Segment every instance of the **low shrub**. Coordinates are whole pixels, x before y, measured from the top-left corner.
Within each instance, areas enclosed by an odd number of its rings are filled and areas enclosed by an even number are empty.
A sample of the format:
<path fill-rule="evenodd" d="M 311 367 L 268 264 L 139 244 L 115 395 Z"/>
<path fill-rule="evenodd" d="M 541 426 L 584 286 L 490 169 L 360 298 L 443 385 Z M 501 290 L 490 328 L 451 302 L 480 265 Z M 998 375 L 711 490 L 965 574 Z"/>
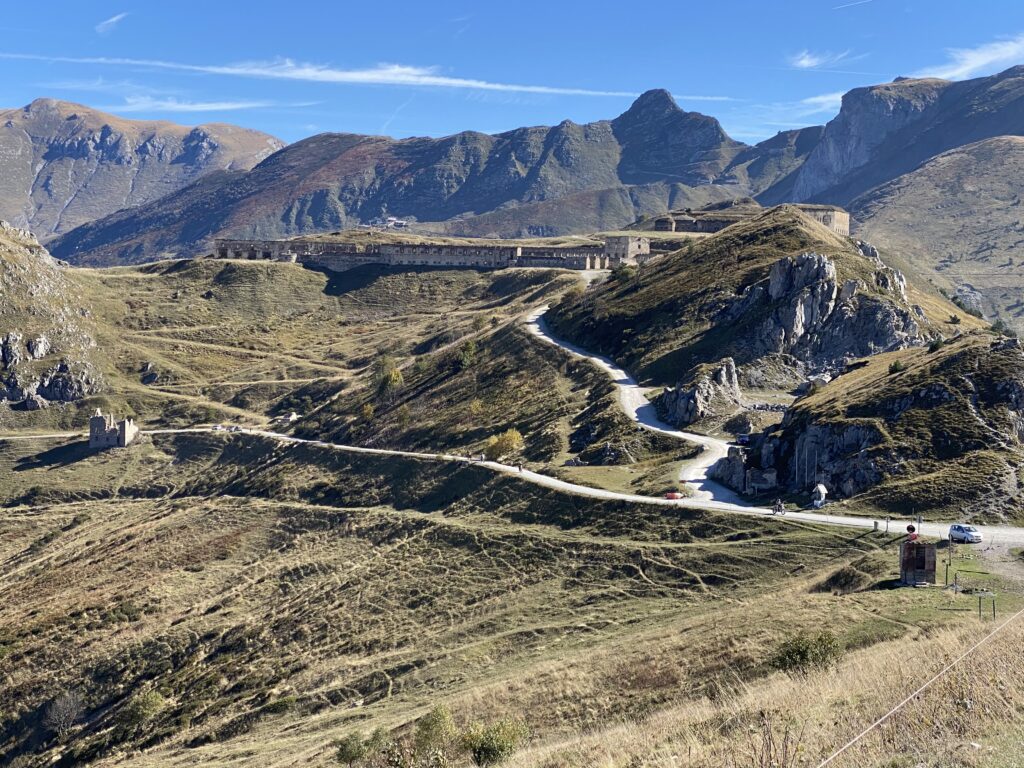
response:
<path fill-rule="evenodd" d="M 525 724 L 519 720 L 507 718 L 487 726 L 477 722 L 471 725 L 462 733 L 462 744 L 476 765 L 482 768 L 498 764 L 509 758 L 528 738 L 529 732 Z"/>
<path fill-rule="evenodd" d="M 807 673 L 816 669 L 824 669 L 834 666 L 842 657 L 844 650 L 837 637 L 830 631 L 826 630 L 816 633 L 802 632 L 782 642 L 772 658 L 772 665 L 785 672 L 798 673 Z"/>

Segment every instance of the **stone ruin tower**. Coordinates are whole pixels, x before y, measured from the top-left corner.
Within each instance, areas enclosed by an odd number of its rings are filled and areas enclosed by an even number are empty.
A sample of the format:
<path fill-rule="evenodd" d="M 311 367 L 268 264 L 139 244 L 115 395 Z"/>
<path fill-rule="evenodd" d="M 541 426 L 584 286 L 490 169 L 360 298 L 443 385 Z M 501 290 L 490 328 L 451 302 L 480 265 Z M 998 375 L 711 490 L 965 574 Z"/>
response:
<path fill-rule="evenodd" d="M 113 416 L 109 414 L 103 414 L 101 409 L 97 408 L 96 413 L 90 418 L 89 427 L 89 448 L 94 449 L 101 449 L 117 447 L 126 447 L 137 437 L 139 430 L 132 419 L 127 418 L 115 423 Z"/>

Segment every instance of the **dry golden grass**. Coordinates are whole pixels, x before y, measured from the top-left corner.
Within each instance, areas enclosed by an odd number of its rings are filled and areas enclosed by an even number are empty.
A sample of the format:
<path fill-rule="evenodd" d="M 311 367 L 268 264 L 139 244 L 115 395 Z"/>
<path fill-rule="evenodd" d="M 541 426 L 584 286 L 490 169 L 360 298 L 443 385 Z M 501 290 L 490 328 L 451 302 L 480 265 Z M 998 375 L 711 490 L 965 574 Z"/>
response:
<path fill-rule="evenodd" d="M 625 722 L 571 738 L 545 740 L 513 758 L 509 768 L 583 768 L 722 766 L 816 766 L 860 733 L 986 633 L 991 627 L 973 622 L 967 628 L 918 637 L 914 643 L 889 642 L 852 654 L 837 670 L 794 676 L 779 673 L 747 684 L 737 680 L 729 691 L 664 709 L 647 719 Z M 1018 650 L 1024 638 L 1024 622 L 1021 618 L 830 763 L 838 768 L 941 766 L 1018 766 L 1008 751 L 1021 752 L 1020 727 L 1024 713 L 1024 662 Z M 779 744 L 789 732 L 794 746 L 792 762 L 761 761 L 765 732 L 771 732 Z"/>

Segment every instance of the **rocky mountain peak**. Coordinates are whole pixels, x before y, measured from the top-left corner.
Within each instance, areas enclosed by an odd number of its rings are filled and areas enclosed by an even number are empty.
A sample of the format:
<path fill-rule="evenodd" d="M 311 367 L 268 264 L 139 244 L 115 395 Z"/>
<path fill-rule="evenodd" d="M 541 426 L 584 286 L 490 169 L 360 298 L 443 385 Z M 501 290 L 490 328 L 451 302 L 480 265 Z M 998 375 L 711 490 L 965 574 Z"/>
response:
<path fill-rule="evenodd" d="M 652 89 L 643 93 L 635 100 L 627 111 L 620 116 L 619 120 L 626 118 L 637 120 L 648 120 L 675 114 L 680 114 L 684 111 L 679 107 L 671 93 L 664 89 Z"/>

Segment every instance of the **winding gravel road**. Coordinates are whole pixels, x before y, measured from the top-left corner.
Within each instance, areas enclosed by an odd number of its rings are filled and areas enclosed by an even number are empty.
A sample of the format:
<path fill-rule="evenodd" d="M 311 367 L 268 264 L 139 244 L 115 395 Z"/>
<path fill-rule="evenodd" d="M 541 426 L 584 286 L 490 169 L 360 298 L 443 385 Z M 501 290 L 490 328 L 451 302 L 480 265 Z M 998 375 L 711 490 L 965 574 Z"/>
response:
<path fill-rule="evenodd" d="M 561 348 L 575 356 L 589 361 L 603 370 L 613 379 L 624 412 L 641 427 L 704 446 L 703 453 L 682 468 L 681 479 L 697 481 L 690 485 L 698 490 L 694 497 L 676 500 L 635 495 L 580 485 L 516 466 L 487 461 L 476 461 L 468 457 L 445 453 L 416 452 L 345 445 L 325 441 L 305 439 L 259 428 L 234 427 L 232 431 L 271 439 L 287 444 L 307 444 L 337 451 L 477 465 L 499 473 L 515 476 L 537 485 L 584 497 L 672 507 L 709 510 L 727 513 L 762 517 L 771 515 L 770 509 L 745 504 L 737 494 L 706 478 L 707 469 L 727 452 L 729 444 L 719 439 L 675 429 L 659 420 L 654 408 L 634 379 L 608 359 L 590 353 L 552 335 L 543 320 L 546 307 L 529 314 L 526 322 L 529 331 L 538 339 Z M 788 513 L 782 520 L 872 530 L 876 522 L 872 518 L 799 511 Z M 1024 545 L 1024 528 L 1004 526 L 978 526 L 985 536 L 986 543 Z M 83 438 L 83 433 L 63 432 L 37 435 L 15 434 L 0 437 L 0 441 L 15 440 Z M 143 430 L 143 434 L 153 435 L 224 431 L 213 425 L 187 428 Z M 943 538 L 947 535 L 950 523 L 924 522 L 919 529 L 923 535 Z M 891 532 L 902 532 L 911 519 L 891 519 L 888 527 Z M 879 526 L 884 530 L 887 524 L 882 519 Z"/>
<path fill-rule="evenodd" d="M 586 359 L 610 376 L 617 390 L 619 402 L 624 413 L 641 427 L 702 446 L 702 451 L 698 457 L 685 463 L 681 469 L 680 480 L 687 483 L 694 492 L 694 498 L 700 500 L 714 500 L 743 506 L 742 499 L 734 492 L 722 485 L 707 478 L 707 472 L 713 464 L 727 455 L 729 444 L 723 440 L 704 435 L 681 431 L 660 420 L 654 407 L 647 398 L 644 391 L 632 377 L 608 358 L 595 355 L 577 346 L 556 337 L 551 333 L 543 317 L 549 308 L 545 306 L 527 316 L 527 329 L 534 336 L 560 348 L 579 358 Z"/>

